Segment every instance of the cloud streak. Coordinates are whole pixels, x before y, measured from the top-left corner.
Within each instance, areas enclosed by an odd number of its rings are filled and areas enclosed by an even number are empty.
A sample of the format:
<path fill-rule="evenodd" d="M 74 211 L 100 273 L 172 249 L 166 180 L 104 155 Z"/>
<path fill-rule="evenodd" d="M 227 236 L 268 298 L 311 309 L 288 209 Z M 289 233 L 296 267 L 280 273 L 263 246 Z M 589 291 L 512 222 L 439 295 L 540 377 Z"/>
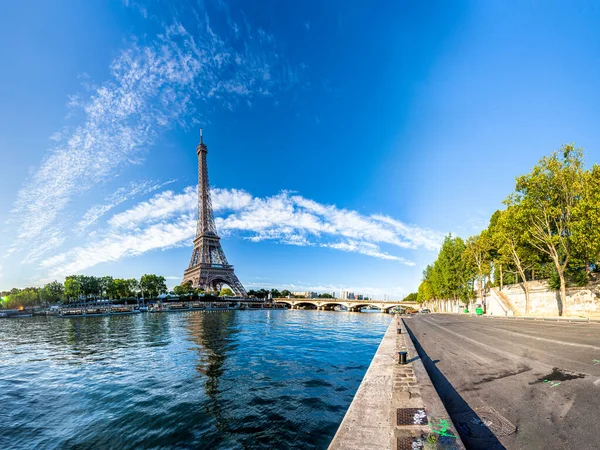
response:
<path fill-rule="evenodd" d="M 31 180 L 20 191 L 13 208 L 12 220 L 16 225 L 16 238 L 12 246 L 20 250 L 24 248 L 39 249 L 48 252 L 64 242 L 64 236 L 55 236 L 49 245 L 48 230 L 56 234 L 56 224 L 65 209 L 77 196 L 112 177 L 128 165 L 141 163 L 147 150 L 163 131 L 177 125 L 185 127 L 190 118 L 198 116 L 197 105 L 220 104 L 230 109 L 241 99 L 247 100 L 259 95 L 268 95 L 280 84 L 280 77 L 275 76 L 269 61 L 280 61 L 270 41 L 260 42 L 256 50 L 247 48 L 239 51 L 212 30 L 206 17 L 201 33 L 193 35 L 179 22 L 174 22 L 145 44 L 136 39 L 111 62 L 109 79 L 98 85 L 86 84 L 90 91 L 84 96 L 72 96 L 68 104 L 73 110 L 70 116 L 79 118 L 78 124 L 66 128 L 52 137 L 55 143 Z M 121 201 L 116 198 L 88 211 L 78 224 L 79 232 L 84 230 Z"/>
<path fill-rule="evenodd" d="M 269 241 L 285 245 L 310 246 L 359 254 L 412 266 L 413 262 L 382 249 L 382 245 L 403 250 L 423 248 L 427 250 L 435 250 L 440 246 L 443 238 L 441 233 L 407 224 L 383 215 L 363 215 L 358 212 L 339 208 L 333 205 L 326 205 L 286 192 L 262 198 L 253 196 L 247 192 L 234 189 L 213 189 L 211 193 L 215 214 L 215 222 L 221 236 L 236 236 L 256 242 Z M 106 221 L 107 228 L 96 232 L 89 243 L 64 252 L 43 261 L 42 266 L 53 277 L 81 271 L 101 263 L 118 261 L 124 258 L 140 255 L 149 251 L 190 245 L 195 233 L 197 206 L 196 186 L 190 186 L 177 193 L 171 190 L 161 192 L 123 212 L 114 215 Z"/>
<path fill-rule="evenodd" d="M 153 183 L 149 181 L 144 181 L 140 183 L 132 183 L 127 187 L 122 187 L 116 190 L 113 194 L 106 198 L 104 203 L 92 206 L 84 215 L 78 223 L 76 227 L 76 231 L 81 233 L 94 224 L 99 219 L 115 207 L 135 197 L 145 195 L 174 182 L 173 180 L 163 183 Z"/>

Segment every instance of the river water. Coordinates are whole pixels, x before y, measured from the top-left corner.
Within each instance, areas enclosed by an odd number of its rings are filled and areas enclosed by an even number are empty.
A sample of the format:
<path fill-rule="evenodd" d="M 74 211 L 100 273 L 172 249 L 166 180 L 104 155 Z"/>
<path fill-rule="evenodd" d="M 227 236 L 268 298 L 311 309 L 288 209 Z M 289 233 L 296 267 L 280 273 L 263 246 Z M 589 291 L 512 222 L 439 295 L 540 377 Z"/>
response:
<path fill-rule="evenodd" d="M 80 319 L 40 318 L 0 319 L 0 449 L 76 448 L 81 449 L 133 448 L 270 449 L 326 449 L 347 409 L 390 321 L 390 315 L 320 311 L 261 311 L 244 311 L 168 313 Z"/>

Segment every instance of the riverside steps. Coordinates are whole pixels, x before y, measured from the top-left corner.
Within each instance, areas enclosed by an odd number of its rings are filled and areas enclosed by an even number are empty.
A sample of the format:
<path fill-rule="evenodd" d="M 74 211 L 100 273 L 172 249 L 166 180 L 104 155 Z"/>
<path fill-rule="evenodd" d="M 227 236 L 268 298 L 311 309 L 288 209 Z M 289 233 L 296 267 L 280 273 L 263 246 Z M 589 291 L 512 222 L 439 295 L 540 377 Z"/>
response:
<path fill-rule="evenodd" d="M 464 450 L 464 446 L 423 365 L 407 331 L 402 318 L 396 316 L 391 322 L 343 420 L 338 429 L 330 445 L 328 450 L 354 450 L 383 449 L 387 450 L 438 449 L 460 449 Z M 400 364 L 401 352 L 406 352 L 406 364 Z"/>

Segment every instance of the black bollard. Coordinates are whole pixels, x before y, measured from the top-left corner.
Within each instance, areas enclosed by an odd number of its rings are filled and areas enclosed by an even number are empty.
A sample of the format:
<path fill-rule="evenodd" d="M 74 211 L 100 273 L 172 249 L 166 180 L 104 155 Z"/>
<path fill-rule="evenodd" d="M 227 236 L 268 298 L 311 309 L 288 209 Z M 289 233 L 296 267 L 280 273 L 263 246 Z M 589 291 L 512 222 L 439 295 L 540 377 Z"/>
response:
<path fill-rule="evenodd" d="M 407 364 L 407 351 L 402 351 L 400 352 L 399 353 L 399 364 Z"/>
<path fill-rule="evenodd" d="M 402 329 L 401 328 L 397 328 L 397 334 L 402 334 Z"/>

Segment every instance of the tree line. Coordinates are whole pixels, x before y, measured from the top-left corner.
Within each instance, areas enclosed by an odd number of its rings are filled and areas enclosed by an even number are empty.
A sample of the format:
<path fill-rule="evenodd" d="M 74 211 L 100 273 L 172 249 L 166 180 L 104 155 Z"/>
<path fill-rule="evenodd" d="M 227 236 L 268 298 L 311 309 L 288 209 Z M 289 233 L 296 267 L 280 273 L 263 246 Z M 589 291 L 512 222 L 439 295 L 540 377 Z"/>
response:
<path fill-rule="evenodd" d="M 461 300 L 466 303 L 489 287 L 501 287 L 505 284 L 520 284 L 525 294 L 525 313 L 530 313 L 530 281 L 545 279 L 551 288 L 559 292 L 557 307 L 560 316 L 567 312 L 566 288 L 570 286 L 585 286 L 600 269 L 600 167 L 596 163 L 591 169 L 585 170 L 583 150 L 572 145 L 565 145 L 558 150 L 540 160 L 528 174 L 517 177 L 515 190 L 503 201 L 505 208 L 497 211 L 491 216 L 488 227 L 480 233 L 465 240 L 447 235 L 436 260 L 425 268 L 417 295 L 418 302 L 445 299 Z"/>
<path fill-rule="evenodd" d="M 23 289 L 14 288 L 7 292 L 3 292 L 1 296 L 6 298 L 3 306 L 10 309 L 14 308 L 27 307 L 56 303 L 60 301 L 64 303 L 78 301 L 84 299 L 120 299 L 143 298 L 154 298 L 161 294 L 167 293 L 166 279 L 162 276 L 151 274 L 145 274 L 138 280 L 133 278 L 129 279 L 115 278 L 108 276 L 99 277 L 82 275 L 71 275 L 66 277 L 64 283 L 53 281 L 41 287 L 27 287 Z"/>
<path fill-rule="evenodd" d="M 268 290 L 263 288 L 259 290 L 248 290 L 248 296 L 258 298 L 265 299 L 269 297 L 269 295 L 273 298 L 306 298 L 302 296 L 295 295 L 290 291 L 285 289 L 280 291 L 277 289 L 272 289 Z M 318 298 L 335 298 L 330 294 L 328 293 L 318 294 Z"/>

